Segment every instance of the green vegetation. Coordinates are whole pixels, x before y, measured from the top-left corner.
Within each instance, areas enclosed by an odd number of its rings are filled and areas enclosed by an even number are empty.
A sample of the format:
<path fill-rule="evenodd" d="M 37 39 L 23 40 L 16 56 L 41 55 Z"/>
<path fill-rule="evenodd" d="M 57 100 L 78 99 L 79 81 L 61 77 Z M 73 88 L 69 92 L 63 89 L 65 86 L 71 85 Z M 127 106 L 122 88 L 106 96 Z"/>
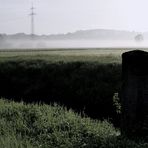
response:
<path fill-rule="evenodd" d="M 0 97 L 10 99 L 8 100 L 0 99 L 0 147 L 3 148 L 148 148 L 148 143 L 144 143 L 144 140 L 133 141 L 121 136 L 119 131 L 110 122 L 119 127 L 121 110 L 120 99 L 119 101 L 121 84 L 121 51 L 119 51 L 115 54 L 111 52 L 93 49 L 93 51 L 83 49 L 79 50 L 57 49 L 58 50 L 44 51 L 0 51 Z M 9 100 L 11 99 L 12 99 L 21 103 L 17 103 Z M 34 103 L 35 104 L 25 104 L 28 103 Z M 103 120 L 105 119 L 109 119 L 109 121 Z M 97 120 L 90 119 L 92 118 L 97 119 Z"/>
<path fill-rule="evenodd" d="M 83 112 L 89 116 L 93 118 L 102 119 L 110 118 L 112 122 L 119 124 L 119 115 L 117 115 L 115 107 L 113 105 L 113 97 L 114 93 L 120 91 L 121 83 L 121 65 L 114 63 L 105 64 L 93 62 L 58 62 L 52 63 L 47 61 L 41 60 L 17 60 L 13 60 L 0 62 L 0 97 L 2 97 L 10 99 L 14 99 L 15 101 L 34 102 L 43 102 L 49 104 L 55 102 L 64 105 L 69 108 L 73 108 L 76 112 Z"/>
<path fill-rule="evenodd" d="M 130 50 L 134 50 L 134 48 L 123 49 L 121 48 L 60 48 L 58 49 L 0 49 L 0 61 L 11 60 L 15 59 L 16 60 L 23 60 L 42 60 L 50 62 L 60 62 L 58 61 L 67 62 L 89 62 L 108 63 L 121 63 L 121 54 Z M 140 50 L 143 50 L 148 51 L 147 47 Z"/>
<path fill-rule="evenodd" d="M 137 143 L 120 136 L 120 132 L 114 128 L 111 124 L 106 121 L 101 121 L 93 120 L 87 117 L 82 117 L 71 110 L 68 110 L 55 104 L 51 105 L 32 104 L 16 103 L 12 101 L 7 101 L 0 98 L 0 147 L 3 148 L 63 148 L 142 148 L 147 148 L 148 144 L 144 143 Z"/>
<path fill-rule="evenodd" d="M 31 49 L 23 49 L 19 50 L 15 49 L 7 50 L 0 50 L 0 61 L 4 61 L 16 59 L 14 60 L 42 60 L 50 62 L 60 62 L 58 61 L 67 62 L 89 62 L 108 63 L 121 63 L 121 54 L 123 51 L 127 51 L 128 50 L 120 49 L 85 49 L 81 48 L 83 49 Z"/>
<path fill-rule="evenodd" d="M 22 100 L 26 102 L 43 102 L 49 104 L 52 102 L 56 102 L 66 106 L 66 107 L 71 108 L 78 112 L 83 112 L 89 116 L 93 118 L 102 119 L 106 118 L 110 118 L 113 123 L 119 126 L 119 116 L 116 112 L 116 109 L 113 105 L 113 100 L 112 100 L 114 93 L 120 91 L 121 81 L 121 53 L 123 50 L 114 49 L 116 50 L 102 49 L 69 49 L 31 50 L 16 50 L 0 50 L 0 97 L 11 99 L 18 101 Z"/>

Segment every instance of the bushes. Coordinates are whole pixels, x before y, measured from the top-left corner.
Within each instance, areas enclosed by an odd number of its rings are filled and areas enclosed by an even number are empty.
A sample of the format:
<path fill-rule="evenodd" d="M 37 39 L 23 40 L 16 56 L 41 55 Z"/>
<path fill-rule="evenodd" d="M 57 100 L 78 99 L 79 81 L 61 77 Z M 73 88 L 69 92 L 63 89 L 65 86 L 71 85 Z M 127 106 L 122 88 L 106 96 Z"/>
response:
<path fill-rule="evenodd" d="M 26 102 L 43 102 L 47 103 L 56 102 L 62 104 L 79 112 L 83 112 L 91 117 L 100 119 L 107 118 L 112 118 L 115 120 L 117 120 L 116 112 L 113 106 L 112 99 L 114 93 L 120 91 L 121 81 L 121 64 L 100 64 L 96 62 L 67 62 L 69 63 L 59 62 L 52 63 L 42 60 L 14 60 L 12 61 L 6 61 L 0 63 L 0 96 L 10 99 L 14 99 L 18 101 L 22 100 Z"/>

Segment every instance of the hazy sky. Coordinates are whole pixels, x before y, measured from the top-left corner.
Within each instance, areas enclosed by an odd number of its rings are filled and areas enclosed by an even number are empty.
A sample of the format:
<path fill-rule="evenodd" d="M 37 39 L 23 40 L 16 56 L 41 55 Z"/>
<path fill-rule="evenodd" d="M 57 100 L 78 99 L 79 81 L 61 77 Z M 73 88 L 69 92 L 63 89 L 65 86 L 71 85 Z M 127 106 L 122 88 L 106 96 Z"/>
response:
<path fill-rule="evenodd" d="M 114 29 L 119 30 L 142 31 L 148 31 L 148 0 L 33 0 L 34 6 L 36 7 L 35 11 L 37 15 L 35 17 L 35 34 L 45 34 L 62 33 L 73 32 L 77 30 L 86 29 Z M 0 0 L 0 33 L 8 33 L 10 34 L 19 32 L 30 33 L 30 18 L 29 14 L 32 1 L 30 0 Z"/>

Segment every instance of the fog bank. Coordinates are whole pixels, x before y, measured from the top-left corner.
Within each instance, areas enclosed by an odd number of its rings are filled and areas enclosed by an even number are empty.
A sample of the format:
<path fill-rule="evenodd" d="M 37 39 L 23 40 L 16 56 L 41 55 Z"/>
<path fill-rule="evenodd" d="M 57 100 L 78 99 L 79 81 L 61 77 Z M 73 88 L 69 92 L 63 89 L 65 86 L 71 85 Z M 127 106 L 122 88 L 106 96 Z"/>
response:
<path fill-rule="evenodd" d="M 0 49 L 27 49 L 34 48 L 38 49 L 45 48 L 107 48 L 118 48 L 118 47 L 122 48 L 126 47 L 127 48 L 136 48 L 140 47 L 147 48 L 148 46 L 148 42 L 147 40 L 143 41 L 139 41 L 139 42 L 131 40 L 124 40 L 126 41 L 121 40 L 115 41 L 117 40 L 6 40 L 2 42 L 0 42 Z"/>

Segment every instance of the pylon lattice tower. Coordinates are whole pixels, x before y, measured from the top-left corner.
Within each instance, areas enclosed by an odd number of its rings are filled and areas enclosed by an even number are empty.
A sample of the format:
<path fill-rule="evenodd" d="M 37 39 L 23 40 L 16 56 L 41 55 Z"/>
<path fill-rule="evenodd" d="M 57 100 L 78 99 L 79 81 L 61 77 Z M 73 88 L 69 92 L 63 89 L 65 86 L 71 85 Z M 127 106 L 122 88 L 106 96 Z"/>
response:
<path fill-rule="evenodd" d="M 31 34 L 32 38 L 33 38 L 35 34 L 35 30 L 34 17 L 36 14 L 34 12 L 35 7 L 32 5 L 34 4 L 32 4 L 30 16 L 31 16 Z"/>

